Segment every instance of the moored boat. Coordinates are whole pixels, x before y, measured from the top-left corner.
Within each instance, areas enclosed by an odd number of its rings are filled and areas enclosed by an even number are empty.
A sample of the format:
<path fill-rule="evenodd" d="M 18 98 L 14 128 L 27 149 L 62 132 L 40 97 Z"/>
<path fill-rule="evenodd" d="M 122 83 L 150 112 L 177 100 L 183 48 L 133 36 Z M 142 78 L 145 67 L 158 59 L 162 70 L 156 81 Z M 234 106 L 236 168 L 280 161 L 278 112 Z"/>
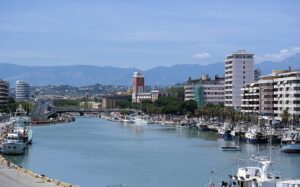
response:
<path fill-rule="evenodd" d="M 231 140 L 232 138 L 231 133 L 230 135 L 231 129 L 231 125 L 229 123 L 225 122 L 224 125 L 218 128 L 218 135 L 222 137 L 226 140 Z"/>
<path fill-rule="evenodd" d="M 255 157 L 250 160 L 258 162 L 258 165 L 256 164 L 252 166 L 239 167 L 237 172 L 235 176 L 229 175 L 229 182 L 226 182 L 222 181 L 222 186 L 226 186 L 247 187 L 275 187 L 296 186 L 300 186 L 300 179 L 282 179 L 280 173 L 275 171 L 270 171 L 269 167 L 272 163 L 273 162 L 269 159 L 264 157 Z"/>
<path fill-rule="evenodd" d="M 20 155 L 25 153 L 26 145 L 20 136 L 16 133 L 8 133 L 4 139 L 3 138 L 2 147 L 2 154 L 9 155 Z"/>
<path fill-rule="evenodd" d="M 11 117 L 9 121 L 13 128 L 13 132 L 17 133 L 23 140 L 26 144 L 30 144 L 32 142 L 33 136 L 33 132 L 31 124 L 31 119 L 26 114 L 26 112 L 20 104 L 13 117 Z"/>
<path fill-rule="evenodd" d="M 283 135 L 281 142 L 281 150 L 286 153 L 300 153 L 300 131 L 298 130 L 287 130 Z"/>
<path fill-rule="evenodd" d="M 254 126 L 250 128 L 249 128 L 247 132 L 245 134 L 245 138 L 247 142 L 252 143 L 267 143 L 268 141 L 268 137 L 262 133 L 259 127 L 255 126 Z"/>

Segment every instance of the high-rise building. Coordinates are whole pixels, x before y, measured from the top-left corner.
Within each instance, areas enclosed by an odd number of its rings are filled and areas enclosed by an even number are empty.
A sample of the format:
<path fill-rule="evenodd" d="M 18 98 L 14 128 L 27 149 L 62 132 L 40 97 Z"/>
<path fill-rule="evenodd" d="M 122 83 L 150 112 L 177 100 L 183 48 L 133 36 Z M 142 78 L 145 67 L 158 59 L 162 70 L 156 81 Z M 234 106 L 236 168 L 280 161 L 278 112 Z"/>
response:
<path fill-rule="evenodd" d="M 20 80 L 17 80 L 16 83 L 16 100 L 19 101 L 25 101 L 30 99 L 30 87 L 28 83 L 24 81 Z"/>
<path fill-rule="evenodd" d="M 132 102 L 138 102 L 138 94 L 140 93 L 144 93 L 144 77 L 141 72 L 134 72 L 132 79 L 132 86 L 133 88 L 132 92 L 133 90 L 132 97 Z"/>
<path fill-rule="evenodd" d="M 9 83 L 6 81 L 0 79 L 0 106 L 3 106 L 7 104 L 8 103 L 9 91 Z"/>
<path fill-rule="evenodd" d="M 252 83 L 254 80 L 254 54 L 248 52 L 244 50 L 240 50 L 227 56 L 225 62 L 225 106 L 230 107 L 232 107 L 237 110 L 241 110 L 240 109 L 242 103 L 241 90 L 244 84 Z"/>

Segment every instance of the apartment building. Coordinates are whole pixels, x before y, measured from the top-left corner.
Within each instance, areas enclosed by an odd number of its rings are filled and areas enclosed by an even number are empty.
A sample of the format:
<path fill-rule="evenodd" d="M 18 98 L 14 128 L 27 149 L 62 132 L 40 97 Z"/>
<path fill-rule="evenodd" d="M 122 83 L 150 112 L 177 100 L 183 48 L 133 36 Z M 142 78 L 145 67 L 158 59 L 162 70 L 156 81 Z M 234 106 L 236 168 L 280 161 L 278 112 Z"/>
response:
<path fill-rule="evenodd" d="M 240 110 L 242 103 L 241 88 L 242 88 L 244 84 L 248 84 L 253 82 L 254 80 L 254 54 L 248 52 L 244 50 L 240 50 L 227 56 L 225 62 L 225 106 L 230 107 L 232 107 L 237 110 Z"/>
<path fill-rule="evenodd" d="M 244 113 L 256 113 L 262 116 L 266 116 L 280 120 L 281 118 L 280 116 L 284 110 L 287 110 L 291 115 L 295 114 L 300 116 L 300 71 L 282 70 L 273 70 L 272 74 L 261 76 L 258 81 L 250 84 L 245 84 L 241 90 L 242 102 L 242 106 L 241 111 Z"/>
<path fill-rule="evenodd" d="M 224 103 L 225 99 L 224 92 L 225 88 L 224 87 L 224 77 L 220 77 L 216 76 L 211 78 L 207 75 L 203 75 L 200 79 L 191 80 L 191 79 L 187 81 L 187 85 L 184 86 L 185 92 L 185 101 L 191 100 L 195 100 L 199 106 L 207 104 L 217 104 Z"/>
<path fill-rule="evenodd" d="M 30 99 L 30 87 L 28 83 L 24 81 L 20 80 L 17 80 L 16 83 L 16 100 L 19 101 L 25 101 Z"/>
<path fill-rule="evenodd" d="M 9 91 L 9 83 L 6 81 L 0 79 L 0 106 L 3 106 L 7 104 L 8 103 Z"/>
<path fill-rule="evenodd" d="M 274 80 L 274 111 L 275 119 L 281 119 L 280 114 L 285 110 L 287 110 L 291 115 L 296 114 L 296 115 L 300 115 L 300 71 L 291 71 L 289 72 L 283 73 L 279 73 Z"/>

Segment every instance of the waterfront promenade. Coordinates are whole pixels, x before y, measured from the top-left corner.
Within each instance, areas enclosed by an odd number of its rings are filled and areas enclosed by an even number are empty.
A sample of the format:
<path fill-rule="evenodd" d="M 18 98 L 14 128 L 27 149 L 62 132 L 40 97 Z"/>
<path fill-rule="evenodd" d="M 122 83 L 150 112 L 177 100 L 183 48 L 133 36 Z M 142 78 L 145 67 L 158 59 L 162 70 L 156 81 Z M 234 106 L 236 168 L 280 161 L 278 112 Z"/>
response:
<path fill-rule="evenodd" d="M 53 183 L 45 182 L 43 179 L 39 178 L 35 178 L 26 173 L 24 173 L 13 168 L 10 168 L 5 165 L 1 163 L 0 166 L 0 187 L 13 187 L 11 186 L 18 187 L 57 187 L 57 185 Z"/>
<path fill-rule="evenodd" d="M 4 157 L 0 156 L 0 187 L 53 187 L 78 187 L 78 186 L 67 183 L 65 183 L 55 179 L 51 179 L 44 175 L 35 173 L 29 170 L 16 165 L 6 160 Z"/>

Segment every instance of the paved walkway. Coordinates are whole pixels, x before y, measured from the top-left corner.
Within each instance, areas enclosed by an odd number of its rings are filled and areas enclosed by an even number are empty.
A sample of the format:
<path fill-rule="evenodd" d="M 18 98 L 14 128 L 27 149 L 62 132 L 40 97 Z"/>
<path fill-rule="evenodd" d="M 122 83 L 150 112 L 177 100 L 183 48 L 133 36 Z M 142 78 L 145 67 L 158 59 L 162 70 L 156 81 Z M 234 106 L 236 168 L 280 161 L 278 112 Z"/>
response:
<path fill-rule="evenodd" d="M 36 178 L 33 177 L 28 174 L 18 171 L 15 169 L 9 168 L 4 165 L 1 162 L 0 165 L 0 187 L 57 187 L 57 185 L 53 183 L 44 182 L 42 179 Z"/>

